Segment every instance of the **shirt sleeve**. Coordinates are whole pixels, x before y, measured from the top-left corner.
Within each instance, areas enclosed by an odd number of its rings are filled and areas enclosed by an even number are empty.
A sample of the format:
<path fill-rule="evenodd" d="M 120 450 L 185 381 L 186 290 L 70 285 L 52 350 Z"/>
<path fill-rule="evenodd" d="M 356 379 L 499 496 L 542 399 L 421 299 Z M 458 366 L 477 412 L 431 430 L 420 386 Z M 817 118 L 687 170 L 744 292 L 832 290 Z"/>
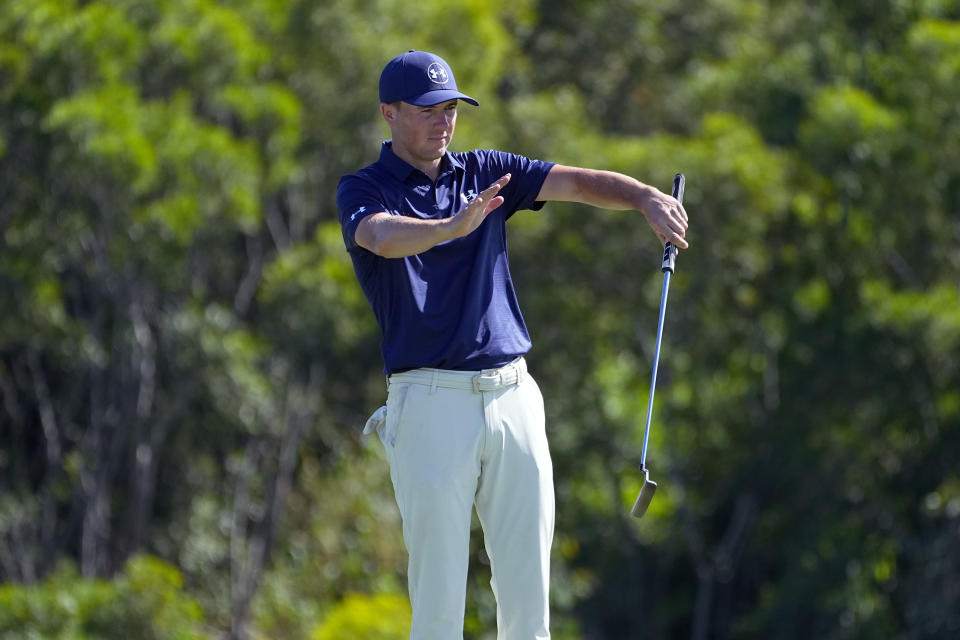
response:
<path fill-rule="evenodd" d="M 370 183 L 355 175 L 346 175 L 340 181 L 337 191 L 337 202 L 339 219 L 345 244 L 348 250 L 359 248 L 355 240 L 355 234 L 357 227 L 362 219 L 372 214 L 385 211 L 386 209 L 379 191 Z"/>
<path fill-rule="evenodd" d="M 555 163 L 533 159 L 520 155 L 499 151 L 489 151 L 485 161 L 492 174 L 498 177 L 506 173 L 511 173 L 511 181 L 500 193 L 505 199 L 504 207 L 509 218 L 517 210 L 540 210 L 546 203 L 536 199 L 549 172 Z"/>

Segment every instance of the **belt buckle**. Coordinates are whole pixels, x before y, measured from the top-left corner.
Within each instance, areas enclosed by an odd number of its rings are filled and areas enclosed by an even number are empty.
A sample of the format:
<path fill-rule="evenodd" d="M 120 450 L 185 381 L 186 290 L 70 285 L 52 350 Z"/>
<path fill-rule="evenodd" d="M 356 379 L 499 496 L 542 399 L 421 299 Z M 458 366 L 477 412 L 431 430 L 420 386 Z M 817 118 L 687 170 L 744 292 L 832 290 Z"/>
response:
<path fill-rule="evenodd" d="M 472 385 L 475 393 L 481 393 L 482 391 L 495 390 L 503 386 L 503 380 L 502 371 L 497 371 L 478 374 L 472 377 Z M 481 389 L 480 385 L 481 381 L 492 381 L 492 386 L 486 389 Z"/>

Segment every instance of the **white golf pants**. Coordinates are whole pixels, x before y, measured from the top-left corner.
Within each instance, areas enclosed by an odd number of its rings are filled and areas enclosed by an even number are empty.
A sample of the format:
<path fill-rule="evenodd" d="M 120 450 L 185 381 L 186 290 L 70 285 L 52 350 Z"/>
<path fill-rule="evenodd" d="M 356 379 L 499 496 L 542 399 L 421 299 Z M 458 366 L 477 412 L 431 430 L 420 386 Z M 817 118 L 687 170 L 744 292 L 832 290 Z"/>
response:
<path fill-rule="evenodd" d="M 554 524 L 554 497 L 552 467 L 545 430 L 543 400 L 537 384 L 527 373 L 523 358 L 499 369 L 477 372 L 419 369 L 393 375 L 389 380 L 385 420 L 376 426 L 388 456 L 393 485 L 403 524 L 403 535 L 409 556 L 408 583 L 413 615 L 410 640 L 462 640 L 472 507 L 476 506 L 492 571 L 491 583 L 497 603 L 498 640 L 549 640 L 549 563 Z"/>

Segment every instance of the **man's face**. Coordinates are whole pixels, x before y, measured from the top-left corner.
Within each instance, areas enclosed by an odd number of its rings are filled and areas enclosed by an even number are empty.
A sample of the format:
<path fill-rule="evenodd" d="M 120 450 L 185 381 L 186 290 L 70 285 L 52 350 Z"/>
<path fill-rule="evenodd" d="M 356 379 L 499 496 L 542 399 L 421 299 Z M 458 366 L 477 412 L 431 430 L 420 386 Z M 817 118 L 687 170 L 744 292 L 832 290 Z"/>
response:
<path fill-rule="evenodd" d="M 435 105 L 422 107 L 403 102 L 385 106 L 384 114 L 391 127 L 394 151 L 408 154 L 417 161 L 426 162 L 437 160 L 443 156 L 453 136 L 457 113 L 457 99 Z M 388 113 L 392 113 L 394 117 L 388 117 Z"/>

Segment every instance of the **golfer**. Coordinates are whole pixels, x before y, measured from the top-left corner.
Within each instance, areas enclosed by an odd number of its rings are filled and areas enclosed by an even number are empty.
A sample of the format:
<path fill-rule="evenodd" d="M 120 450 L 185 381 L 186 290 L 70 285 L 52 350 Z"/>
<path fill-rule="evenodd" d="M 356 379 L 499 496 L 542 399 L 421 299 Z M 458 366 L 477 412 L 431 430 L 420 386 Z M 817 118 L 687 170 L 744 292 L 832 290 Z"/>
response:
<path fill-rule="evenodd" d="M 336 193 L 344 240 L 359 281 L 382 331 L 382 353 L 388 378 L 387 401 L 369 420 L 363 432 L 377 431 L 385 448 L 409 557 L 408 588 L 413 611 L 411 640 L 462 640 L 472 508 L 476 507 L 492 572 L 499 640 L 540 640 L 549 638 L 549 566 L 554 523 L 554 490 L 541 393 L 523 359 L 532 344 L 517 301 L 507 259 L 506 222 L 519 210 L 540 210 L 547 201 L 575 201 L 606 209 L 639 211 L 660 240 L 686 249 L 687 214 L 676 199 L 623 174 L 565 166 L 494 150 L 449 151 L 461 101 L 477 106 L 477 101 L 458 90 L 451 67 L 436 54 L 411 50 L 392 59 L 383 69 L 379 84 L 380 110 L 392 137 L 382 144 L 379 161 L 342 178 Z"/>

